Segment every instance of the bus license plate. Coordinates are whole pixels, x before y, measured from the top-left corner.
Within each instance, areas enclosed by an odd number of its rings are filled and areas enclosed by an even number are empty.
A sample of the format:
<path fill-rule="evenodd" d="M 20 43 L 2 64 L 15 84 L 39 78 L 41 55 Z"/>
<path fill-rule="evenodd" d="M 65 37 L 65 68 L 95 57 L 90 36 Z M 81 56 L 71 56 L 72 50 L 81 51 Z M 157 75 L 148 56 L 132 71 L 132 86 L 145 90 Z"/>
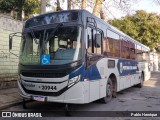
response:
<path fill-rule="evenodd" d="M 33 99 L 37 101 L 44 101 L 45 99 L 45 97 L 43 96 L 34 96 Z"/>

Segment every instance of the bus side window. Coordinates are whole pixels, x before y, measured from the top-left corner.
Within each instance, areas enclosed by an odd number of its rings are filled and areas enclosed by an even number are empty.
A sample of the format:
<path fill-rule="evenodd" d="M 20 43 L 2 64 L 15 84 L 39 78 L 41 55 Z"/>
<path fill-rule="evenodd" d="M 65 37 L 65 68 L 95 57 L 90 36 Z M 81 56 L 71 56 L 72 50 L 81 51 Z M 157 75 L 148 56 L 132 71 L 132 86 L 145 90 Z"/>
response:
<path fill-rule="evenodd" d="M 113 57 L 120 57 L 120 38 L 119 34 L 115 33 L 115 32 L 108 29 L 107 30 L 107 38 L 109 46 L 109 51 L 107 53 L 108 56 Z"/>
<path fill-rule="evenodd" d="M 130 44 L 128 40 L 126 42 L 126 47 L 125 45 L 126 49 L 126 58 L 129 59 L 130 59 L 130 49 L 129 44 Z"/>
<path fill-rule="evenodd" d="M 130 59 L 135 59 L 135 44 L 131 42 L 130 43 Z"/>
<path fill-rule="evenodd" d="M 123 38 L 121 41 L 121 56 L 122 58 L 126 58 L 129 59 L 130 58 L 129 49 L 130 51 L 129 46 L 129 42 Z"/>
<path fill-rule="evenodd" d="M 104 36 L 102 43 L 103 41 L 103 55 L 108 56 L 109 56 L 108 53 L 110 52 L 109 41 L 106 36 L 105 38 Z"/>

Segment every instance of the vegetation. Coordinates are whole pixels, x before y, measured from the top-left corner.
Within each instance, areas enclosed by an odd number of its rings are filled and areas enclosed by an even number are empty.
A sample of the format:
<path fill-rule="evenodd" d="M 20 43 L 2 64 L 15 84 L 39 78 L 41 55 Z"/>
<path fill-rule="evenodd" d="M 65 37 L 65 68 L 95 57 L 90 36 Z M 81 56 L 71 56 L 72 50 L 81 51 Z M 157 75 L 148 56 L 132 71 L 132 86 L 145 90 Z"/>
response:
<path fill-rule="evenodd" d="M 40 10 L 40 1 L 38 0 L 0 0 L 0 11 L 4 13 L 13 13 L 12 17 L 13 15 L 13 17 L 18 19 L 21 20 L 22 20 L 22 10 L 24 13 L 24 17 L 27 18 L 28 18 L 30 14 L 38 13 Z"/>
<path fill-rule="evenodd" d="M 148 46 L 152 49 L 155 48 L 155 49 L 159 49 L 160 37 L 160 16 L 155 13 L 148 13 L 142 10 L 136 11 L 136 14 L 132 15 L 128 15 L 120 19 L 118 19 L 110 20 L 109 23 L 116 27 L 125 33 L 142 43 Z"/>

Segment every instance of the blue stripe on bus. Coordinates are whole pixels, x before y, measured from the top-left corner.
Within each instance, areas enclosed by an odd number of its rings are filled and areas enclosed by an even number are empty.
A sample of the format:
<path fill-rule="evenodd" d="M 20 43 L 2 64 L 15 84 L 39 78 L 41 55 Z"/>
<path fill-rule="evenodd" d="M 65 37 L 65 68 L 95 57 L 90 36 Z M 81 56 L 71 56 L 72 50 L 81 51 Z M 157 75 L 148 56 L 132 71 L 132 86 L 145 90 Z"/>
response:
<path fill-rule="evenodd" d="M 124 76 L 130 74 L 130 75 L 135 74 L 136 74 L 137 68 L 137 66 L 138 62 L 134 60 L 133 60 L 119 59 L 118 62 L 117 66 L 120 76 Z"/>
<path fill-rule="evenodd" d="M 83 64 L 82 66 L 77 69 L 71 73 L 69 75 L 69 79 L 70 79 L 76 76 L 81 75 L 81 78 L 84 78 L 84 74 L 85 68 Z"/>
<path fill-rule="evenodd" d="M 90 66 L 86 71 L 86 73 L 85 78 L 91 80 L 100 80 L 101 78 L 101 76 L 96 65 L 97 64 L 94 64 Z"/>
<path fill-rule="evenodd" d="M 82 66 L 71 73 L 69 75 L 69 79 L 70 79 L 76 76 L 81 75 L 81 81 L 85 80 L 83 79 L 96 80 L 100 80 L 101 78 L 101 76 L 95 63 L 94 65 L 92 65 L 86 70 L 85 71 L 85 67 L 83 64 Z"/>

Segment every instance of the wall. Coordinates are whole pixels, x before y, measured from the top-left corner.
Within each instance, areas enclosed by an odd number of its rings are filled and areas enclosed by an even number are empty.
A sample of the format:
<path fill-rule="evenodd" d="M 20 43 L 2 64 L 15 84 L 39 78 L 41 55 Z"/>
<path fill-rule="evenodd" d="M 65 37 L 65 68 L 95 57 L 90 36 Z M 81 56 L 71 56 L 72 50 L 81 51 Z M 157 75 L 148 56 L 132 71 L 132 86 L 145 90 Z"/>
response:
<path fill-rule="evenodd" d="M 19 61 L 18 57 L 17 57 L 9 52 L 9 34 L 12 33 L 17 32 L 21 32 L 22 28 L 22 23 L 21 21 L 17 21 L 7 16 L 1 15 L 0 13 L 0 89 L 5 88 L 11 87 L 15 87 L 16 85 L 17 75 L 18 69 L 17 71 L 18 65 L 18 61 Z M 15 37 L 13 40 L 13 48 L 12 52 L 18 55 L 19 54 L 20 42 L 20 37 Z"/>
<path fill-rule="evenodd" d="M 151 67 L 151 71 L 158 71 L 159 69 L 159 63 L 158 52 L 157 54 L 155 50 L 154 52 L 151 52 L 150 55 L 150 61 Z"/>
<path fill-rule="evenodd" d="M 158 53 L 158 69 L 160 72 L 160 53 Z"/>

